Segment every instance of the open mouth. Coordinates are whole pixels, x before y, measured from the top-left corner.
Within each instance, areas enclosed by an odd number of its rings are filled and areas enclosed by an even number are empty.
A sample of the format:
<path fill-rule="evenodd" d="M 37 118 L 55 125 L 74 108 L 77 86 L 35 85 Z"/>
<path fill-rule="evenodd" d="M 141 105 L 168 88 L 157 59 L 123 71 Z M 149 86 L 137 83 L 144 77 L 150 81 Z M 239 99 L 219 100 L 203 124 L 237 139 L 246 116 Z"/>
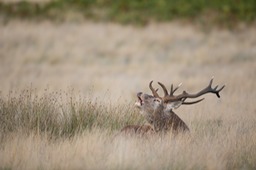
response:
<path fill-rule="evenodd" d="M 143 102 L 140 96 L 136 96 L 138 97 L 138 101 L 142 106 Z"/>
<path fill-rule="evenodd" d="M 138 100 L 135 104 L 137 107 L 141 107 L 143 105 L 143 101 L 141 97 L 142 93 L 140 92 L 136 94 L 138 95 L 137 96 Z"/>

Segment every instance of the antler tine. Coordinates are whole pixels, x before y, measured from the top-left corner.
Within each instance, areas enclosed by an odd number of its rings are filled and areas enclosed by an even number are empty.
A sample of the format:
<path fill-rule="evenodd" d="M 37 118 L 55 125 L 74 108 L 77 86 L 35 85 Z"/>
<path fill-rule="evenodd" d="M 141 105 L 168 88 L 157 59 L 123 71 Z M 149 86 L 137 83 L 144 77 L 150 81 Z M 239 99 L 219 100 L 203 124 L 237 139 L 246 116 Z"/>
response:
<path fill-rule="evenodd" d="M 158 90 L 159 89 L 155 90 L 152 86 L 153 81 L 152 80 L 149 84 L 149 87 L 152 92 L 153 96 L 156 97 L 160 98 L 160 97 L 157 92 Z"/>
<path fill-rule="evenodd" d="M 218 85 L 214 88 L 215 91 L 216 89 L 217 91 Z"/>
<path fill-rule="evenodd" d="M 200 102 L 204 100 L 204 98 L 194 101 L 190 102 L 184 102 L 186 101 L 182 102 L 182 104 L 187 105 L 195 104 Z"/>
<path fill-rule="evenodd" d="M 214 89 L 216 92 L 217 97 L 220 98 L 219 92 L 226 86 L 224 84 L 218 91 L 217 88 L 218 86 Z"/>
<path fill-rule="evenodd" d="M 168 96 L 168 92 L 165 86 L 160 82 L 157 83 L 162 87 L 162 88 L 164 92 L 164 96 Z"/>
<path fill-rule="evenodd" d="M 217 91 L 218 85 L 214 88 L 210 87 L 212 86 L 212 81 L 213 83 L 214 75 L 211 79 L 209 84 L 207 88 L 209 91 L 216 94 L 218 98 L 220 98 L 220 94 L 218 93 L 226 86 L 224 85 L 219 89 Z"/>
<path fill-rule="evenodd" d="M 176 91 L 180 88 L 178 87 L 181 87 L 182 83 L 180 83 L 173 91 L 173 83 L 171 89 L 170 96 L 173 96 L 175 91 Z"/>
<path fill-rule="evenodd" d="M 213 75 L 210 81 L 209 86 L 210 87 L 211 87 L 214 77 Z"/>
<path fill-rule="evenodd" d="M 170 95 L 173 95 L 173 84 L 171 84 Z"/>

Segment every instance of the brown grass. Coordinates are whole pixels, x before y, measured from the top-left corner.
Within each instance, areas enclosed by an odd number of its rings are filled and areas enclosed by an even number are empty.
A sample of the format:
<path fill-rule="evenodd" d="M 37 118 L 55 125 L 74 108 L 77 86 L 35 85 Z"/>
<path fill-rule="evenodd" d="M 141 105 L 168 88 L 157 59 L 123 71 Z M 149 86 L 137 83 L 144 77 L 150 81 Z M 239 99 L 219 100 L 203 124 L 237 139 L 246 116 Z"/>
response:
<path fill-rule="evenodd" d="M 66 23 L 56 24 L 45 22 L 37 23 L 13 21 L 5 25 L 0 24 L 0 89 L 1 93 L 0 104 L 1 121 L 12 120 L 9 127 L 17 127 L 12 131 L 1 131 L 0 156 L 0 169 L 256 169 L 256 108 L 254 102 L 256 95 L 255 89 L 256 85 L 255 77 L 256 69 L 256 31 L 252 28 L 246 28 L 232 32 L 227 30 L 213 30 L 204 32 L 192 26 L 177 23 L 156 25 L 152 24 L 144 28 L 127 27 L 113 24 L 93 23 Z M 142 124 L 143 120 L 133 108 L 132 102 L 136 99 L 136 91 L 149 92 L 148 85 L 150 80 L 160 81 L 167 84 L 184 82 L 182 88 L 192 92 L 196 91 L 205 86 L 214 74 L 214 84 L 226 84 L 220 99 L 208 94 L 204 102 L 193 106 L 184 106 L 175 111 L 188 125 L 191 131 L 190 135 L 182 135 L 175 138 L 169 135 L 149 138 L 142 138 L 119 136 L 115 137 L 121 127 L 128 124 Z M 51 119 L 51 112 L 57 115 L 63 112 L 62 106 L 68 115 L 74 115 L 78 117 L 79 109 L 85 112 L 95 110 L 101 114 L 93 120 L 94 126 L 80 128 L 70 137 L 55 134 L 50 131 L 37 130 L 36 120 L 41 120 L 52 127 L 59 127 L 61 132 L 63 126 L 60 120 Z M 19 110 L 27 114 L 29 118 L 35 118 L 33 111 L 25 108 L 31 105 L 38 109 L 36 113 L 46 113 L 39 119 L 24 119 L 23 123 L 30 122 L 24 125 L 20 124 L 10 116 L 15 116 Z M 28 103 L 20 95 L 24 89 L 33 89 Z M 79 115 L 84 119 L 78 119 L 78 125 L 84 125 L 89 118 L 83 115 Z M 11 89 L 13 101 L 21 103 L 12 105 L 8 96 Z M 73 97 L 76 104 L 72 105 L 69 97 Z M 38 94 L 38 103 L 34 100 Z M 90 103 L 96 107 L 91 109 Z M 47 100 L 40 101 L 40 97 Z M 66 116 L 64 120 L 70 120 Z M 55 91 L 59 92 L 56 96 Z"/>

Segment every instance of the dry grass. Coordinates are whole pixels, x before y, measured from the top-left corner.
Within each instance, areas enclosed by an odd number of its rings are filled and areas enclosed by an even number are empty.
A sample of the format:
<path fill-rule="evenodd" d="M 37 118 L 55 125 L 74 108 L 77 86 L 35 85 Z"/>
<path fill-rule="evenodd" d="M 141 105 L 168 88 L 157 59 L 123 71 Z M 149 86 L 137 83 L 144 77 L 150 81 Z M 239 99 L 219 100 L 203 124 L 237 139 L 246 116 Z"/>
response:
<path fill-rule="evenodd" d="M 0 164 L 0 169 L 256 169 L 256 108 L 254 102 L 256 95 L 255 89 L 256 85 L 255 77 L 256 69 L 256 31 L 251 28 L 247 28 L 233 32 L 226 30 L 212 30 L 208 32 L 204 32 L 193 27 L 178 23 L 158 25 L 153 24 L 143 28 L 126 27 L 112 24 L 92 23 L 65 23 L 59 24 L 45 23 L 36 23 L 13 21 L 5 25 L 0 25 L 0 55 L 1 59 L 0 68 L 0 119 L 1 123 Z M 183 89 L 193 92 L 205 86 L 212 75 L 216 75 L 214 84 L 226 84 L 220 99 L 210 95 L 206 95 L 206 100 L 199 104 L 192 106 L 184 106 L 175 111 L 188 125 L 191 131 L 190 135 L 181 135 L 175 138 L 170 135 L 148 138 L 126 137 L 121 135 L 116 136 L 120 128 L 128 124 L 143 124 L 143 119 L 133 107 L 133 103 L 137 91 L 149 92 L 148 85 L 149 80 L 161 81 L 166 84 L 171 83 L 177 84 L 183 82 Z"/>

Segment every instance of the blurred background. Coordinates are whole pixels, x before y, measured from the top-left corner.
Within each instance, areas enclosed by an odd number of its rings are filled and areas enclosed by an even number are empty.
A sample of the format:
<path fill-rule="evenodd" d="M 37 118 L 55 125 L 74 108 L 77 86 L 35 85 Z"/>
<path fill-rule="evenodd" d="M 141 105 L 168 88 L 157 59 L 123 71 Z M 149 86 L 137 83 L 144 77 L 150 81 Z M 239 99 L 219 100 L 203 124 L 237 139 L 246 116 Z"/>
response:
<path fill-rule="evenodd" d="M 244 91 L 249 94 L 251 89 L 255 88 L 256 60 L 256 0 L 217 0 L 213 1 L 201 0 L 145 0 L 141 1 L 135 0 L 31 0 L 24 1 L 20 0 L 0 0 L 0 91 L 2 95 L 8 94 L 11 90 L 17 91 L 29 88 L 36 89 L 37 93 L 42 93 L 46 90 L 70 90 L 75 94 L 100 99 L 109 102 L 134 102 L 137 91 L 144 91 L 149 92 L 148 86 L 149 80 L 160 81 L 168 86 L 172 83 L 176 85 L 183 81 L 183 88 L 191 92 L 197 91 L 206 85 L 212 76 L 215 76 L 215 84 L 226 84 L 228 88 L 223 92 Z"/>

